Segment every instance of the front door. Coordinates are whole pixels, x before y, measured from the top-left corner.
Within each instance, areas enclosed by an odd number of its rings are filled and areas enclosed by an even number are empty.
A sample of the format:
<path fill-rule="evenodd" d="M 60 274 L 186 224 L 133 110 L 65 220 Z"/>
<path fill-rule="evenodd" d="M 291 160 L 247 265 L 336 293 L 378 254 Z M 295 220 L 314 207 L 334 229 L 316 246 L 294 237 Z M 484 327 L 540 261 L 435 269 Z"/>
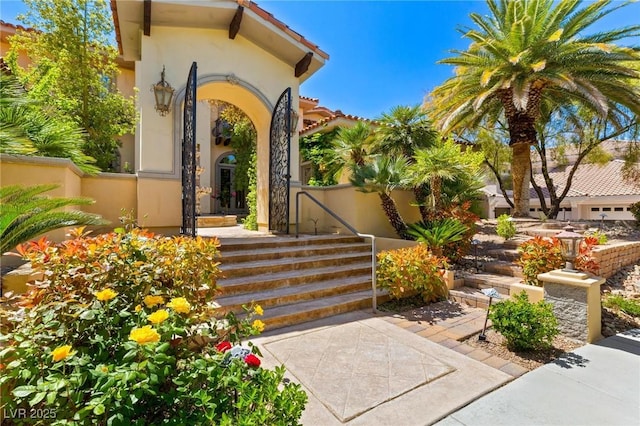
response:
<path fill-rule="evenodd" d="M 236 189 L 235 184 L 236 157 L 232 152 L 223 156 L 216 164 L 216 180 L 217 184 L 214 196 L 216 201 L 215 207 L 216 213 L 229 214 L 247 214 L 246 195 L 246 190 L 242 189 Z"/>

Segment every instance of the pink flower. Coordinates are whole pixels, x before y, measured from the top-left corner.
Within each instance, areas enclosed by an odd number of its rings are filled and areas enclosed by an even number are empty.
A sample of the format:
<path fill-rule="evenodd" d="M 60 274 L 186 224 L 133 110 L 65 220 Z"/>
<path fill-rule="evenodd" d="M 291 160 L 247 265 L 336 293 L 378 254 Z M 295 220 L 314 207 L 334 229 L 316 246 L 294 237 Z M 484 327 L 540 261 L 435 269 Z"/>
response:
<path fill-rule="evenodd" d="M 253 367 L 259 367 L 261 363 L 260 359 L 253 354 L 248 354 L 244 359 L 245 363 L 250 366 Z"/>
<path fill-rule="evenodd" d="M 230 342 L 226 341 L 222 341 L 216 345 L 216 350 L 219 352 L 225 352 L 232 348 L 232 346 Z"/>

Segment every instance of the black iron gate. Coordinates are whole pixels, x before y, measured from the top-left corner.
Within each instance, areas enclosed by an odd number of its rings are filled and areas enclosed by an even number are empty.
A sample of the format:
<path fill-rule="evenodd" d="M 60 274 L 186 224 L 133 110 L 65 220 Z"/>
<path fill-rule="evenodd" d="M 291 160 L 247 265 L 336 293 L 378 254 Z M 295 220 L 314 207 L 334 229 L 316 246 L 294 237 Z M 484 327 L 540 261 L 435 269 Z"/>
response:
<path fill-rule="evenodd" d="M 290 176 L 290 151 L 292 119 L 291 96 L 291 88 L 287 88 L 281 95 L 276 104 L 272 117 L 270 131 L 269 191 L 269 229 L 273 231 L 289 233 Z"/>
<path fill-rule="evenodd" d="M 197 63 L 193 61 L 188 77 L 185 97 L 184 102 L 184 116 L 183 121 L 184 131 L 182 145 L 182 224 L 180 234 L 191 236 L 196 236 L 196 129 L 196 100 L 197 78 Z"/>

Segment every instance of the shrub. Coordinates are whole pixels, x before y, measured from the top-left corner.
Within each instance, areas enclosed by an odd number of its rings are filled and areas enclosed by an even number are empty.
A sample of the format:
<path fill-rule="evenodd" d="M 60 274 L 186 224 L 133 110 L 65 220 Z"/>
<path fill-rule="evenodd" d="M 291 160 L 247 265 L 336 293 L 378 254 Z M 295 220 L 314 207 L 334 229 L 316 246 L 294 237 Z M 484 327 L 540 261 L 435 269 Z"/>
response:
<path fill-rule="evenodd" d="M 516 234 L 516 228 L 510 216 L 506 214 L 502 214 L 504 215 L 499 216 L 497 220 L 497 226 L 496 231 L 498 235 L 506 240 L 513 238 Z"/>
<path fill-rule="evenodd" d="M 447 218 L 439 220 L 427 222 L 423 221 L 409 225 L 407 233 L 415 238 L 418 242 L 426 244 L 436 256 L 442 256 L 445 246 L 459 241 L 463 239 L 469 228 L 456 219 Z"/>
<path fill-rule="evenodd" d="M 522 267 L 525 282 L 530 285 L 542 286 L 542 283 L 536 278 L 540 274 L 564 267 L 565 263 L 561 253 L 561 242 L 556 238 L 549 239 L 537 236 L 519 245 L 518 250 L 520 258 L 515 262 Z M 592 250 L 595 245 L 597 245 L 597 240 L 593 237 L 586 237 L 582 242 L 580 248 L 580 252 L 573 264 L 577 270 L 598 274 L 599 266 L 593 257 Z"/>
<path fill-rule="evenodd" d="M 377 285 L 381 288 L 388 290 L 391 297 L 398 299 L 409 296 L 416 292 L 420 294 L 426 303 L 445 298 L 448 292 L 443 276 L 446 265 L 446 259 L 435 256 L 430 252 L 425 244 L 419 244 L 413 247 L 384 251 L 378 254 L 377 277 Z"/>
<path fill-rule="evenodd" d="M 629 315 L 640 318 L 640 301 L 632 299 L 627 299 L 620 295 L 610 295 L 604 302 L 604 306 L 617 310 L 619 310 Z"/>
<path fill-rule="evenodd" d="M 630 210 L 636 221 L 636 225 L 640 227 L 640 201 L 630 205 Z"/>
<path fill-rule="evenodd" d="M 503 335 L 507 342 L 507 347 L 512 350 L 525 351 L 552 346 L 553 339 L 558 333 L 557 320 L 554 316 L 551 303 L 543 301 L 533 304 L 529 302 L 526 292 L 522 291 L 514 300 L 506 300 L 491 306 L 489 316 L 496 331 Z"/>
<path fill-rule="evenodd" d="M 283 384 L 284 368 L 272 370 L 260 368 L 259 351 L 249 343 L 247 348 L 240 346 L 241 339 L 259 333 L 265 325 L 253 316 L 263 314 L 259 306 L 246 307 L 247 316 L 241 320 L 231 313 L 222 319 L 215 319 L 212 302 L 219 272 L 216 240 L 183 237 L 163 238 L 139 229 L 121 230 L 91 238 L 83 236 L 55 245 L 45 240 L 19 247 L 19 251 L 37 269 L 44 271 L 44 280 L 33 285 L 25 295 L 3 302 L 2 358 L 4 365 L 0 373 L 0 383 L 3 389 L 1 404 L 5 413 L 21 409 L 50 413 L 53 424 L 102 424 L 125 425 L 168 424 L 296 424 L 306 403 L 306 394 L 295 384 Z"/>
<path fill-rule="evenodd" d="M 587 236 L 595 239 L 596 245 L 603 245 L 607 243 L 608 242 L 608 238 L 606 234 L 602 231 L 596 230 L 596 231 L 585 233 L 585 236 Z"/>
<path fill-rule="evenodd" d="M 476 222 L 480 219 L 477 215 L 470 211 L 472 203 L 468 201 L 461 204 L 451 204 L 438 211 L 430 211 L 427 222 L 428 223 L 440 221 L 448 219 L 455 220 L 461 223 L 467 228 L 463 234 L 461 239 L 454 241 L 450 241 L 442 246 L 442 254 L 447 257 L 450 262 L 455 262 L 461 257 L 470 251 L 472 237 L 476 232 Z"/>

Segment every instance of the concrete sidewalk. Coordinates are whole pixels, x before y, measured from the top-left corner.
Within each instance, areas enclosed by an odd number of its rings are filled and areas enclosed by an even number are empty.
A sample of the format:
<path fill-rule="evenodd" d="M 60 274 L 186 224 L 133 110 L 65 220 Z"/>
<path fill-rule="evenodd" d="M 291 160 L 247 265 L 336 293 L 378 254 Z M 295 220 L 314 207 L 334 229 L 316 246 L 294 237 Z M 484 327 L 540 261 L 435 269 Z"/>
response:
<path fill-rule="evenodd" d="M 309 400 L 301 420 L 304 425 L 322 426 L 337 425 L 428 425 L 513 379 L 507 374 L 363 311 L 358 311 L 308 323 L 268 332 L 252 341 L 261 348 L 264 366 L 269 367 L 283 364 L 287 369 L 287 376 L 293 381 L 301 384 L 307 393 Z"/>
<path fill-rule="evenodd" d="M 640 330 L 636 329 L 584 346 L 519 378 L 505 386 L 483 397 L 443 419 L 437 426 L 481 425 L 640 425 Z"/>

